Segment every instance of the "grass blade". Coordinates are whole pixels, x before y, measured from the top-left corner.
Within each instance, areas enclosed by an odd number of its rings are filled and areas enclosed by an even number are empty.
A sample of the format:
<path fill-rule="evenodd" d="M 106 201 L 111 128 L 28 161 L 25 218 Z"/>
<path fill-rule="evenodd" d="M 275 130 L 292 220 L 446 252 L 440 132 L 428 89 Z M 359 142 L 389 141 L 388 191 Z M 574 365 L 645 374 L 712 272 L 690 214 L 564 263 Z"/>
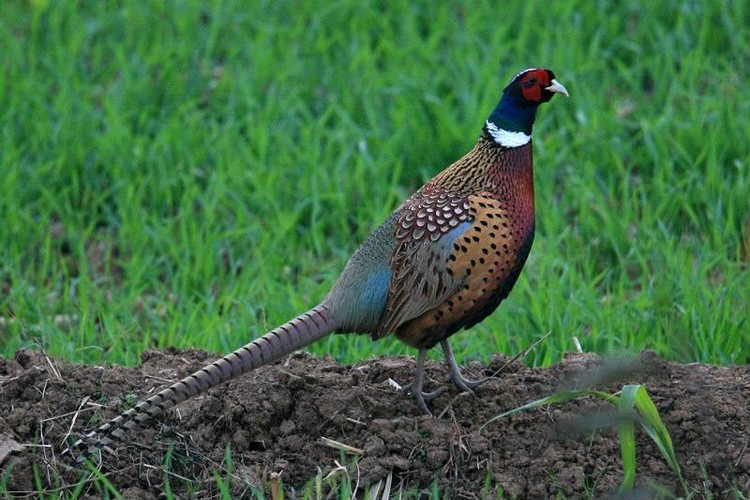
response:
<path fill-rule="evenodd" d="M 163 463 L 164 471 L 165 471 L 163 484 L 164 488 L 164 493 L 167 500 L 174 500 L 174 494 L 171 487 L 170 477 L 167 471 L 170 471 L 172 462 L 173 454 L 173 448 L 174 447 L 170 446 L 167 451 L 164 458 Z"/>
<path fill-rule="evenodd" d="M 104 487 L 105 491 L 109 491 L 115 498 L 120 499 L 124 498 L 117 490 L 110 480 L 102 473 L 100 469 L 96 467 L 93 463 L 87 460 L 86 462 L 90 469 L 92 473 L 96 478 L 96 480 L 100 485 Z"/>
<path fill-rule="evenodd" d="M 489 424 L 497 420 L 525 411 L 536 409 L 549 404 L 560 403 L 566 402 L 588 394 L 590 391 L 580 390 L 576 390 L 572 391 L 562 391 L 554 394 L 534 401 L 508 411 L 492 418 L 480 427 L 480 431 Z"/>
<path fill-rule="evenodd" d="M 230 490 L 227 483 L 220 473 L 218 469 L 214 469 L 213 472 L 214 479 L 220 494 L 220 498 L 223 500 L 227 499 L 231 499 L 231 495 Z"/>

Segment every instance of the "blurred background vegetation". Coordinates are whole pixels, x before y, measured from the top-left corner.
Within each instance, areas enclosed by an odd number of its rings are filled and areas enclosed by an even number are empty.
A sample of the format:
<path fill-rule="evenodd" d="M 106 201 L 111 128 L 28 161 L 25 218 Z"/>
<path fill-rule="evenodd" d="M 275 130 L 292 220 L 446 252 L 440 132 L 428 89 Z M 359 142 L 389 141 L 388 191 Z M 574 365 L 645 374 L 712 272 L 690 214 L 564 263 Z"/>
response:
<path fill-rule="evenodd" d="M 750 65 L 750 5 L 740 1 L 437 2 L 340 0 L 335 2 L 143 1 L 59 2 L 36 0 L 4 3 L 0 22 L 0 352 L 7 356 L 27 345 L 76 361 L 136 363 L 143 349 L 172 346 L 228 352 L 321 300 L 354 249 L 412 190 L 470 149 L 509 78 L 529 66 L 551 67 L 572 95 L 542 108 L 534 131 L 538 235 L 522 277 L 508 300 L 484 323 L 453 338 L 460 359 L 486 359 L 494 352 L 517 353 L 551 330 L 552 334 L 526 361 L 541 366 L 560 359 L 578 337 L 585 351 L 625 353 L 650 348 L 671 359 L 723 363 L 750 361 L 750 170 L 748 72 Z M 350 363 L 375 355 L 410 352 L 392 339 L 373 344 L 365 337 L 335 336 L 311 349 Z"/>

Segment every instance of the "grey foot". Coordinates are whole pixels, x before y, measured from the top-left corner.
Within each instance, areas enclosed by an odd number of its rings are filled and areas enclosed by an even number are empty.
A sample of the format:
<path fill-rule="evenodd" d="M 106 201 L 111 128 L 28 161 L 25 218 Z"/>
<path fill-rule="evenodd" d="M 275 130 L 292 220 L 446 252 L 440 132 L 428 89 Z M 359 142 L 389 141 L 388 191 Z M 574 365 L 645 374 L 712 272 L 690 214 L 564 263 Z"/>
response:
<path fill-rule="evenodd" d="M 424 376 L 424 364 L 426 357 L 427 349 L 420 349 L 417 356 L 417 364 L 414 381 L 400 389 L 404 393 L 411 394 L 424 414 L 432 415 L 427 403 L 443 394 L 447 389 L 447 387 L 441 387 L 431 392 L 423 392 Z"/>
<path fill-rule="evenodd" d="M 401 389 L 403 393 L 412 395 L 413 397 L 424 414 L 429 415 L 433 414 L 426 403 L 438 397 L 447 391 L 447 387 L 443 386 L 431 392 L 425 392 L 420 389 L 414 389 L 414 381 Z"/>
<path fill-rule="evenodd" d="M 480 386 L 488 381 L 489 377 L 474 381 L 464 378 L 456 362 L 449 343 L 446 339 L 440 342 L 443 350 L 444 356 L 449 368 L 449 379 L 462 391 L 474 394 L 473 389 Z"/>

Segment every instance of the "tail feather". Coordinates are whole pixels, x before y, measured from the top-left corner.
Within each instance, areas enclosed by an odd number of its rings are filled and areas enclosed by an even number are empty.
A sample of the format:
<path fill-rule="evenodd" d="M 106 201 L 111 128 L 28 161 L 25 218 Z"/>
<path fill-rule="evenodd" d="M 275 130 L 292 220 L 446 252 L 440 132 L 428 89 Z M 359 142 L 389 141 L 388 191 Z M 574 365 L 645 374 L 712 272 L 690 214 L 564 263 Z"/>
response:
<path fill-rule="evenodd" d="M 246 372 L 271 363 L 324 337 L 335 330 L 335 326 L 328 316 L 328 308 L 322 304 L 282 325 L 166 388 L 111 420 L 75 443 L 66 452 L 76 453 L 72 450 L 78 450 L 76 461 L 80 463 L 100 449 L 118 442 L 130 431 L 177 404 Z"/>

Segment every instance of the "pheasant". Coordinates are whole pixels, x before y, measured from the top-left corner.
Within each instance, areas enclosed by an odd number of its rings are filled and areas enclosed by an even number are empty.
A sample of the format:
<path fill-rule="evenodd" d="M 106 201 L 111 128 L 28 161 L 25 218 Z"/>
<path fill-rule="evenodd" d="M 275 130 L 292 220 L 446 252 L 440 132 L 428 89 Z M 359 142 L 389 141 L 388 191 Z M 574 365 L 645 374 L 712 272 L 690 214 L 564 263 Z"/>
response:
<path fill-rule="evenodd" d="M 535 229 L 531 133 L 538 106 L 557 94 L 569 95 L 549 69 L 527 69 L 517 74 L 503 92 L 501 100 L 484 124 L 480 137 L 472 150 L 425 184 L 392 213 L 355 252 L 327 296 L 317 306 L 157 393 L 82 438 L 70 448 L 80 450 L 79 460 L 122 439 L 125 433 L 177 404 L 241 374 L 275 361 L 332 333 L 366 333 L 376 340 L 392 333 L 418 351 L 414 381 L 403 389 L 412 394 L 423 413 L 430 413 L 427 403 L 443 391 L 424 392 L 424 366 L 427 350 L 440 343 L 453 382 L 463 391 L 470 391 L 482 382 L 464 379 L 447 339 L 459 330 L 473 326 L 492 313 L 511 291 L 529 254 Z"/>

